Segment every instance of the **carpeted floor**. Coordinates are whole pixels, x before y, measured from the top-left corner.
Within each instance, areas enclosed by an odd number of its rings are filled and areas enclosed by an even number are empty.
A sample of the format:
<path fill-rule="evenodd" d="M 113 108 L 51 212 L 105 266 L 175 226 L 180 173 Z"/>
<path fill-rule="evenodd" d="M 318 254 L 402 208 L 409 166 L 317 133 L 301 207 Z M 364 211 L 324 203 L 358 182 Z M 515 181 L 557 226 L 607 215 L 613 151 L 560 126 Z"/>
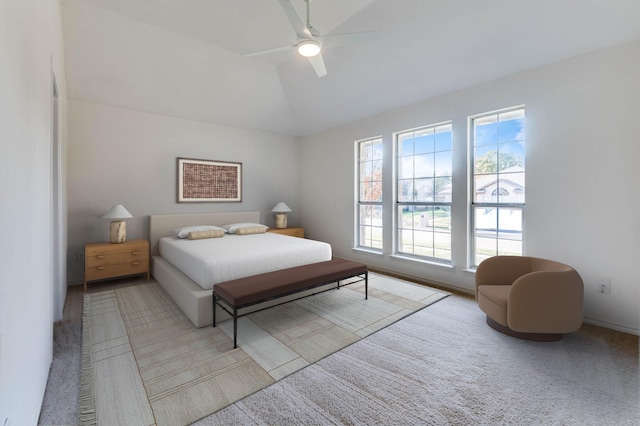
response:
<path fill-rule="evenodd" d="M 41 412 L 39 424 L 48 425 L 68 425 L 77 423 L 79 388 L 79 379 L 81 363 L 81 313 L 82 305 L 81 298 L 78 298 L 75 304 L 68 304 L 69 307 L 76 308 L 77 312 L 68 312 L 64 319 L 54 324 L 54 340 L 53 357 Z"/>
<path fill-rule="evenodd" d="M 216 327 L 195 328 L 159 285 L 154 282 L 85 296 L 83 319 L 83 350 L 79 420 L 80 424 L 174 425 L 187 424 L 212 413 L 287 376 L 292 373 L 392 323 L 445 297 L 447 293 L 377 274 L 369 274 L 369 300 L 364 299 L 364 281 L 247 315 L 238 320 L 238 349 L 232 349 L 232 321 L 223 321 Z"/>
<path fill-rule="evenodd" d="M 532 343 L 501 335 L 488 327 L 475 302 L 465 297 L 453 295 L 291 375 L 201 420 L 197 424 L 476 424 L 614 425 L 638 424 L 638 336 L 584 324 L 580 331 L 554 343 Z M 54 358 L 39 423 L 43 425 L 77 425 L 77 404 L 79 392 L 81 286 L 70 288 L 65 307 L 65 319 L 55 326 Z M 124 280 L 91 286 L 89 292 L 96 292 L 143 283 Z"/>
<path fill-rule="evenodd" d="M 497 333 L 484 323 L 484 316 L 473 301 L 457 297 L 449 297 L 390 326 L 200 421 L 198 425 L 277 425 L 294 424 L 317 425 L 338 424 L 425 425 L 640 425 L 638 362 L 638 347 L 617 347 L 599 333 L 597 327 L 585 326 L 580 332 L 566 336 L 561 342 L 539 343 L 520 340 Z"/>

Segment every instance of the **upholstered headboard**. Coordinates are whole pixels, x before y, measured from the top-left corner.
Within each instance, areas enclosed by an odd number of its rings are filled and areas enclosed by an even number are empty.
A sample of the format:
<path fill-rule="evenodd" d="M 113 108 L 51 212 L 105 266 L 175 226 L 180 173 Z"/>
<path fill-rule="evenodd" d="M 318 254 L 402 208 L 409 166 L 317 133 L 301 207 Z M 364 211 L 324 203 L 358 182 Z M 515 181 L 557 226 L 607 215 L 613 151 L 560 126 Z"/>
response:
<path fill-rule="evenodd" d="M 198 225 L 213 225 L 220 226 L 234 223 L 245 222 L 260 223 L 260 211 L 246 211 L 244 212 L 225 212 L 185 214 L 150 215 L 149 225 L 150 247 L 152 257 L 158 254 L 158 240 L 163 237 L 172 235 L 172 230 L 178 227 Z"/>

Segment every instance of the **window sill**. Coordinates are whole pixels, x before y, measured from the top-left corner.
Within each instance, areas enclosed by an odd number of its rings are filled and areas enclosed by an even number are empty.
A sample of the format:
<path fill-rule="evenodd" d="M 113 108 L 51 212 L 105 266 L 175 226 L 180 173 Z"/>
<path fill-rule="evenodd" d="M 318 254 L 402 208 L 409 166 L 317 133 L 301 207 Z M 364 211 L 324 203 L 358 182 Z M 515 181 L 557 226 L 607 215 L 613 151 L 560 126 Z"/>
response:
<path fill-rule="evenodd" d="M 368 249 L 356 247 L 352 247 L 352 251 L 367 254 L 374 255 L 383 256 L 383 253 L 384 252 L 371 249 Z"/>
<path fill-rule="evenodd" d="M 434 267 L 449 271 L 455 271 L 455 266 L 448 264 L 439 263 L 427 260 L 414 258 L 412 257 L 397 255 L 391 255 L 390 258 L 413 263 L 417 263 L 426 265 L 432 267 Z"/>

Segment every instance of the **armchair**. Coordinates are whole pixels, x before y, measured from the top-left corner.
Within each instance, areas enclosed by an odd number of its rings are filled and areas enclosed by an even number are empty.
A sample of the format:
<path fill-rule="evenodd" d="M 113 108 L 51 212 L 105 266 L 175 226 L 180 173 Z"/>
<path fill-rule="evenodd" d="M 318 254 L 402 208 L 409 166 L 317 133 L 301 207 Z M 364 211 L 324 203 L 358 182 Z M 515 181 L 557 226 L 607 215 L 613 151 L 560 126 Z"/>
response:
<path fill-rule="evenodd" d="M 509 335 L 529 340 L 544 341 L 559 341 L 565 333 L 575 332 L 581 327 L 583 316 L 583 282 L 576 270 L 569 266 L 555 261 L 533 257 L 517 256 L 497 256 L 486 259 L 478 265 L 475 278 L 476 299 L 481 310 L 486 314 L 487 324 L 496 330 Z"/>

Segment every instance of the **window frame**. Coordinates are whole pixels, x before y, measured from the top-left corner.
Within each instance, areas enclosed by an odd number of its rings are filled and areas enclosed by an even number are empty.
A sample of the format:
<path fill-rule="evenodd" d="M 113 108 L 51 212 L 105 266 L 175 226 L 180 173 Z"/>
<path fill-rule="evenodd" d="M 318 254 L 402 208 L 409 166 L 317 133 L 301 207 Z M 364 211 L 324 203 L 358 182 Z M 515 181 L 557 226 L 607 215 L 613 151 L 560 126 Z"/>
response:
<path fill-rule="evenodd" d="M 469 269 L 475 270 L 480 262 L 475 262 L 478 258 L 477 225 L 479 221 L 475 213 L 481 209 L 496 211 L 496 227 L 494 231 L 495 237 L 484 235 L 484 239 L 494 239 L 496 247 L 493 255 L 507 254 L 525 256 L 525 237 L 526 191 L 526 110 L 525 104 L 511 107 L 479 114 L 468 117 L 468 138 L 469 160 L 468 175 L 469 181 L 468 200 L 469 230 L 467 234 L 468 248 L 468 261 Z M 496 171 L 492 173 L 476 174 L 476 152 L 478 147 L 483 145 L 476 145 L 476 120 L 496 116 L 496 123 L 500 123 L 500 115 L 514 113 L 522 111 L 524 137 L 520 140 L 516 139 L 506 142 L 502 141 L 502 144 L 515 143 L 522 145 L 522 171 L 503 173 L 509 169 L 500 170 L 500 144 L 499 125 L 496 131 Z M 501 251 L 500 242 L 511 240 L 505 237 L 508 231 L 504 228 L 500 228 L 501 218 L 500 211 L 519 212 L 520 218 L 519 224 L 520 234 L 520 250 L 518 254 Z M 504 194 L 504 189 L 509 197 L 511 194 L 499 185 L 503 175 L 510 178 L 510 174 L 522 174 L 522 188 L 523 198 L 521 202 L 503 202 L 499 200 Z M 493 193 L 497 194 L 495 201 L 479 201 L 475 198 L 477 194 L 476 185 L 476 176 L 481 175 L 489 176 L 493 174 L 496 175 L 497 187 L 491 191 L 491 198 L 494 198 Z"/>
<path fill-rule="evenodd" d="M 382 136 L 376 136 L 355 141 L 355 204 L 354 208 L 355 224 L 355 241 L 354 248 L 360 250 L 372 251 L 378 253 L 382 253 L 384 249 L 384 218 L 383 197 L 384 175 L 384 141 Z M 362 168 L 364 163 L 374 163 L 374 162 L 379 161 L 379 169 L 380 179 L 371 182 L 378 182 L 380 195 L 377 201 L 361 199 L 363 192 L 362 187 L 363 179 Z M 379 221 L 379 225 L 374 225 L 373 222 L 364 224 L 362 222 L 362 208 L 378 208 L 380 216 Z M 371 159 L 362 160 L 361 156 L 362 152 L 361 146 L 368 143 L 378 145 L 379 158 L 375 154 L 375 149 L 372 150 L 372 155 Z M 372 232 L 368 239 L 363 236 L 363 226 Z M 379 241 L 378 246 L 371 244 L 363 244 L 363 241 Z M 374 229 L 379 233 L 379 240 L 375 240 L 373 236 Z M 372 164 L 372 172 L 376 166 Z M 372 173 L 369 177 L 373 177 Z"/>
<path fill-rule="evenodd" d="M 394 224 L 393 228 L 394 236 L 394 255 L 441 265 L 451 266 L 453 264 L 452 233 L 453 195 L 453 165 L 454 161 L 453 140 L 453 120 L 436 123 L 396 132 L 393 135 L 394 169 L 393 179 L 394 191 L 393 210 Z M 410 137 L 415 141 L 416 133 L 433 131 L 434 144 L 433 151 L 417 152 L 413 151 L 411 155 L 401 155 L 400 143 L 403 135 L 414 134 Z M 415 215 L 411 220 L 410 228 L 403 226 L 403 218 L 400 210 L 406 208 L 424 208 L 424 211 L 431 211 L 431 222 L 427 216 L 426 230 L 416 230 Z M 415 200 L 416 190 L 415 181 L 433 179 L 433 197 L 432 201 Z M 423 156 L 433 154 L 433 169 L 431 173 L 415 173 L 416 157 Z M 452 193 L 448 197 L 448 201 L 437 201 L 437 179 L 448 178 Z M 416 254 L 416 247 L 420 247 L 415 240 L 416 232 L 423 232 L 431 235 L 430 245 L 425 245 L 422 249 L 429 250 L 431 254 Z M 444 232 L 434 225 L 436 209 L 444 209 L 448 211 L 448 231 Z M 436 135 L 443 132 L 437 132 L 437 128 L 448 127 L 449 138 L 448 149 L 442 150 L 437 149 Z M 410 180 L 413 184 L 414 201 L 401 200 L 400 186 L 402 182 Z M 448 153 L 448 175 L 439 175 L 437 169 L 437 156 L 442 153 Z M 412 158 L 412 177 L 401 176 L 401 161 L 410 157 Z M 448 252 L 448 258 L 438 256 L 437 238 L 446 234 L 447 238 L 445 251 Z M 402 234 L 407 231 L 411 232 L 411 242 L 412 252 L 408 252 L 403 249 L 404 241 Z"/>

